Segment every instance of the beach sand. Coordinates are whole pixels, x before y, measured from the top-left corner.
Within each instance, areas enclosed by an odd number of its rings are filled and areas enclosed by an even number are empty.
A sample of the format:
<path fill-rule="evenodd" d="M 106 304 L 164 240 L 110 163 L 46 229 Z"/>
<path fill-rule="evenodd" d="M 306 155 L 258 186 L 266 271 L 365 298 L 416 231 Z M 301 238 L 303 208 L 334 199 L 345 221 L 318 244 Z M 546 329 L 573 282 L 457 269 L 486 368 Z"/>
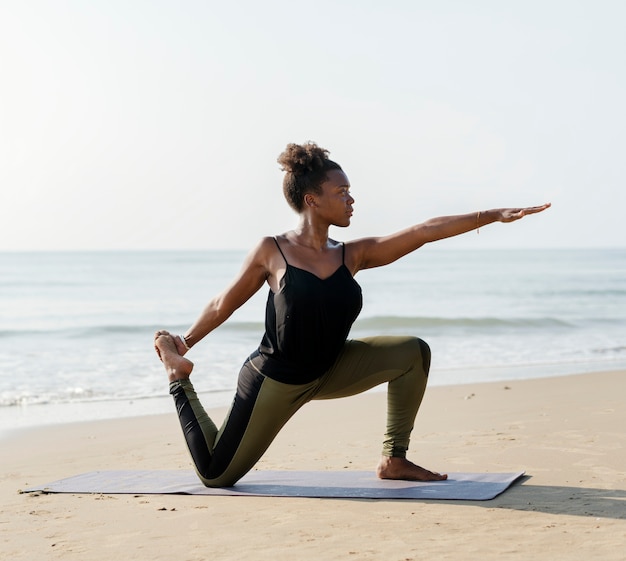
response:
<path fill-rule="evenodd" d="M 280 558 L 300 560 L 371 559 L 398 561 L 426 559 L 619 560 L 626 558 L 626 409 L 624 405 L 626 372 L 607 372 L 542 379 L 429 388 L 418 417 L 408 458 L 435 471 L 509 472 L 525 470 L 528 477 L 491 501 L 362 500 L 248 497 L 20 494 L 18 490 L 89 471 L 109 469 L 190 469 L 191 465 L 175 414 L 54 426 L 17 432 L 0 442 L 0 559 L 127 560 L 274 560 Z M 377 463 L 385 415 L 385 393 L 370 393 L 356 397 L 308 404 L 288 424 L 256 467 L 261 469 L 328 470 L 373 469 Z M 211 411 L 220 422 L 225 410 Z"/>

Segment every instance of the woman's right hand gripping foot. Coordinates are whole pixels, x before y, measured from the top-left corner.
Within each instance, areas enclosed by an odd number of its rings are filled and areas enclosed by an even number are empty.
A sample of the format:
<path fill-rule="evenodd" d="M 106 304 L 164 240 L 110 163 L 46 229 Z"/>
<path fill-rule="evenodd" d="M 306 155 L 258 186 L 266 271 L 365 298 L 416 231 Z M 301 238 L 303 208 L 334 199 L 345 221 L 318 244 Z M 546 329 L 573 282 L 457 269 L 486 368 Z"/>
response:
<path fill-rule="evenodd" d="M 156 332 L 154 343 L 155 349 L 166 370 L 170 382 L 183 379 L 188 379 L 193 369 L 193 363 L 189 360 L 182 356 L 186 350 L 182 342 L 177 340 L 178 337 L 173 336 L 167 331 L 162 330 Z"/>

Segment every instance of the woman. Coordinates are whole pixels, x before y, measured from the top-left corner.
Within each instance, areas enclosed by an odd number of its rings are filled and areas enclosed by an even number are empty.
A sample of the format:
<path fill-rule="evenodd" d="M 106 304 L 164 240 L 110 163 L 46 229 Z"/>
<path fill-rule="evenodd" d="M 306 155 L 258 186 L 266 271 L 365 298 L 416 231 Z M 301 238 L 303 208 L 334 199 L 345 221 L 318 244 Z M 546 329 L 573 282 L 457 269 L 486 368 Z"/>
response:
<path fill-rule="evenodd" d="M 536 207 L 491 210 L 462 215 L 435 218 L 385 237 L 371 237 L 343 243 L 328 238 L 329 226 L 349 227 L 354 203 L 348 179 L 339 165 L 328 158 L 328 151 L 311 142 L 303 145 L 289 144 L 278 160 L 285 172 L 283 186 L 285 197 L 300 218 L 297 228 L 278 236 L 264 238 L 248 255 L 238 276 L 223 292 L 212 300 L 182 338 L 161 330 L 155 334 L 155 348 L 166 369 L 183 431 L 198 474 L 205 486 L 232 486 L 255 464 L 290 417 L 309 400 L 350 396 L 388 381 L 387 428 L 377 474 L 380 478 L 429 481 L 444 480 L 448 476 L 425 469 L 405 459 L 413 424 L 426 387 L 431 355 L 427 343 L 415 337 L 385 336 L 346 341 L 351 326 L 362 307 L 361 290 L 353 277 L 360 270 L 386 265 L 430 242 L 455 236 L 497 221 L 511 222 L 549 208 L 549 204 Z M 219 430 L 203 409 L 189 379 L 194 364 L 183 356 L 189 349 L 222 323 L 266 283 L 269 287 L 266 314 L 266 331 L 258 349 L 247 358 L 240 372 L 234 402 Z"/>

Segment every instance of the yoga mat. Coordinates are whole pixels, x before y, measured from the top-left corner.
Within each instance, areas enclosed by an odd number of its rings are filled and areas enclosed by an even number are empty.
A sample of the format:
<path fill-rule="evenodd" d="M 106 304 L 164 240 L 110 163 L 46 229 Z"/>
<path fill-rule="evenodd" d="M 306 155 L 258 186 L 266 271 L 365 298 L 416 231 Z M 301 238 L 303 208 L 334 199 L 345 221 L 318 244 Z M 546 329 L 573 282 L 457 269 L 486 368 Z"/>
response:
<path fill-rule="evenodd" d="M 447 481 L 433 482 L 419 482 L 379 480 L 372 471 L 251 471 L 234 486 L 226 488 L 207 488 L 202 485 L 193 471 L 170 470 L 142 471 L 96 471 L 74 476 L 29 489 L 24 492 L 88 494 L 176 494 L 230 496 L 253 496 L 331 498 L 467 500 L 489 500 L 503 492 L 525 473 L 449 473 Z"/>

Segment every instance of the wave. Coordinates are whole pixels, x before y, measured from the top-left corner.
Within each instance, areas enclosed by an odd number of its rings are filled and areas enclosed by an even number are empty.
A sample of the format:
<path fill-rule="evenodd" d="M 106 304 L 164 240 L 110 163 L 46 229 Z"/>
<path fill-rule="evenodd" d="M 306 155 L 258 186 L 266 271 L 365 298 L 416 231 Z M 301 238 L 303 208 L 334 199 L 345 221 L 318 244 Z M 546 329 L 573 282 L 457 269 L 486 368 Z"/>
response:
<path fill-rule="evenodd" d="M 484 329 L 497 328 L 531 328 L 535 329 L 542 328 L 571 328 L 576 326 L 572 323 L 561 319 L 548 317 L 538 318 L 510 318 L 480 317 L 476 318 L 466 317 L 455 318 L 433 317 L 378 316 L 357 320 L 354 327 L 367 329 L 402 328 L 480 328 Z"/>
<path fill-rule="evenodd" d="M 101 336 L 120 335 L 152 335 L 156 330 L 167 329 L 173 334 L 182 333 L 188 329 L 189 324 L 181 324 L 177 325 L 167 324 L 152 325 L 140 324 L 129 325 L 121 324 L 107 324 L 105 325 L 93 325 L 65 327 L 43 328 L 0 329 L 0 338 L 4 338 L 20 336 L 42 336 L 51 334 L 71 338 L 89 338 Z M 233 330 L 241 332 L 263 332 L 265 325 L 261 322 L 241 322 L 231 321 L 220 326 L 218 330 Z"/>
<path fill-rule="evenodd" d="M 618 355 L 622 353 L 626 353 L 626 346 L 617 346 L 613 347 L 605 347 L 593 348 L 589 351 L 594 354 L 605 355 L 611 355 L 613 354 Z"/>
<path fill-rule="evenodd" d="M 354 329 L 375 331 L 393 329 L 437 329 L 441 328 L 454 329 L 470 328 L 483 330 L 514 329 L 572 329 L 589 323 L 610 324 L 621 324 L 622 320 L 607 318 L 585 318 L 574 322 L 552 317 L 525 318 L 521 317 L 502 318 L 494 317 L 448 317 L 402 316 L 389 315 L 358 318 L 354 325 Z M 157 330 L 166 328 L 173 333 L 182 333 L 188 328 L 188 324 L 171 325 L 137 324 L 108 324 L 49 328 L 28 328 L 0 330 L 0 338 L 53 335 L 57 337 L 71 338 L 95 338 L 103 336 L 132 335 L 150 336 Z M 261 336 L 264 330 L 264 323 L 254 321 L 234 321 L 230 320 L 217 329 L 221 332 L 233 332 L 244 335 L 252 334 Z"/>
<path fill-rule="evenodd" d="M 84 390 L 68 389 L 67 390 L 45 391 L 32 393 L 22 392 L 0 392 L 0 408 L 11 407 L 19 407 L 37 405 L 61 405 L 75 403 L 90 404 L 121 401 L 131 402 L 162 398 L 171 399 L 164 391 L 137 390 L 126 393 L 110 392 L 104 390 L 96 391 L 88 389 Z M 230 395 L 234 390 L 234 386 L 226 386 L 203 391 L 198 391 L 199 395 L 204 394 L 226 394 Z"/>

